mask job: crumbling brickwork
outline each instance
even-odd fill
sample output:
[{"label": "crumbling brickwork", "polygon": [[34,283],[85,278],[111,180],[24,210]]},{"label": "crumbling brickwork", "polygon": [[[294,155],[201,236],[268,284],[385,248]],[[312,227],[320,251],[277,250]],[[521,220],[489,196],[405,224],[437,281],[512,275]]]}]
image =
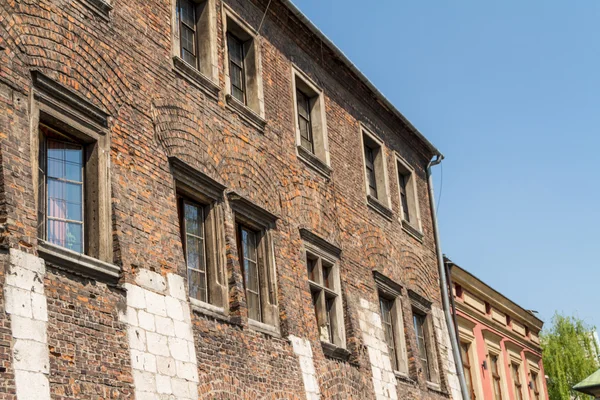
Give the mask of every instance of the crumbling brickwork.
[{"label": "crumbling brickwork", "polygon": [[[214,16],[217,96],[176,67],[173,58],[173,4],[171,0],[110,0],[110,8],[101,0],[9,0],[0,2],[0,282],[3,286],[14,250],[44,258],[50,393],[52,399],[144,399],[148,398],[249,399],[436,399],[452,397],[447,371],[449,351],[436,330],[431,347],[440,369],[438,383],[428,384],[417,351],[408,291],[427,299],[433,310],[441,307],[425,167],[436,152],[372,92],[365,83],[280,0],[208,0]],[[97,262],[77,260],[64,264],[38,240],[38,124],[62,118],[45,109],[55,103],[75,104],[76,111],[101,109],[94,117],[107,127],[88,124],[111,143],[107,186],[112,255]],[[227,299],[222,315],[205,309],[172,292],[173,275],[187,280],[172,162],[173,158],[225,188],[222,197],[223,254]],[[236,218],[228,194],[233,193],[274,217],[271,233],[276,274],[275,297],[279,321],[273,332],[251,326],[235,228]],[[300,229],[305,229],[341,250],[339,270],[345,339],[344,357],[331,356],[321,344],[307,277],[306,259]],[[409,375],[398,378],[386,370],[386,393],[374,386],[373,365],[367,347],[385,345],[384,341],[364,342],[375,333],[363,331],[361,300],[376,312],[379,299],[372,271],[378,271],[401,286]],[[226,97],[224,7],[257,31],[264,114],[257,117],[235,109]],[[292,64],[322,88],[325,103],[330,173],[319,171],[298,156],[294,115]],[[383,214],[367,204],[361,135],[364,126],[382,140],[390,203]],[[0,399],[15,399],[11,313],[0,298]],[[419,212],[417,234],[403,227],[396,155],[412,167]],[[185,352],[196,360],[178,359],[179,337],[166,326],[177,321],[193,332],[193,347]],[[31,77],[34,70],[56,83],[62,95],[49,102]],[[189,319],[173,317],[135,296],[176,304]],[[168,345],[151,348],[147,342],[139,344],[141,328]],[[84,261],[96,268],[93,274],[76,268]],[[160,363],[161,358],[182,362],[173,369]],[[108,263],[119,268],[118,279],[106,272]],[[188,371],[191,364],[197,365],[197,374]],[[148,280],[149,272],[161,278]]]}]

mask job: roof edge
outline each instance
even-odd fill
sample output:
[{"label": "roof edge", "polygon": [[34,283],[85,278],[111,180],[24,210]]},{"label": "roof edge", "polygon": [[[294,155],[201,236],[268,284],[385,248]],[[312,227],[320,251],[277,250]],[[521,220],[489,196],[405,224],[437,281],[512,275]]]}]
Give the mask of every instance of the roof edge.
[{"label": "roof edge", "polygon": [[516,314],[519,310],[521,314],[520,317],[526,319],[524,318],[529,318],[538,323],[540,328],[543,327],[544,321],[528,310],[527,310],[514,301],[509,298],[505,295],[499,291],[495,289],[470,272],[455,263],[446,256],[444,256],[444,260],[448,263],[457,268],[465,274],[471,277],[477,281],[482,285],[488,288],[493,292],[500,296],[516,308],[515,312]]},{"label": "roof edge", "polygon": [[443,157],[443,154],[416,128],[375,86],[337,46],[304,14],[295,5],[291,0],[281,0],[282,3],[296,16],[317,36],[340,58],[353,73],[357,75],[362,82],[391,110],[393,114],[401,120],[411,132],[419,138],[433,154]]}]

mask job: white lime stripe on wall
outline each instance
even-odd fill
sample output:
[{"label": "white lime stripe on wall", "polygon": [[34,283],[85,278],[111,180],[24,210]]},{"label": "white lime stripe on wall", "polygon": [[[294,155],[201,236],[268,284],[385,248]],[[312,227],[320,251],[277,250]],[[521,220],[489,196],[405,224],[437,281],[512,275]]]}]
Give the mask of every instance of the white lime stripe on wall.
[{"label": "white lime stripe on wall", "polygon": [[47,302],[44,292],[44,285],[45,265],[43,260],[30,254],[11,248],[9,255],[9,267],[4,286],[5,310],[10,316],[13,345],[12,353],[15,378],[17,400],[50,400],[50,393],[48,377],[49,373],[49,356],[47,340]]},{"label": "white lime stripe on wall", "polygon": [[183,400],[196,400],[198,396],[198,385],[199,381],[189,305],[187,301],[183,277],[173,274],[168,274],[167,279],[156,273],[142,269],[136,277],[136,284],[124,284],[127,294],[127,309],[125,314],[121,314],[121,320],[128,324],[128,334],[136,399],[175,398]]}]

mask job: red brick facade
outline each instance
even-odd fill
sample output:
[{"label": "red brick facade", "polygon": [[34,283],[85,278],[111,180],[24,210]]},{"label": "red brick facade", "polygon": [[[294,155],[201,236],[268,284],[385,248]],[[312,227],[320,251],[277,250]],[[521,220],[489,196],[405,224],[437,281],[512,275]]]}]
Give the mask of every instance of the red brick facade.
[{"label": "red brick facade", "polygon": [[[6,0],[0,6],[0,164],[1,286],[9,268],[9,248],[38,255],[37,216],[32,159],[37,156],[31,140],[37,133],[31,72],[35,71],[68,88],[108,114],[110,142],[110,214],[113,254],[109,262],[122,269],[119,282],[107,282],[77,275],[55,263],[47,262],[43,288],[47,301],[47,341],[50,364],[48,378],[52,399],[134,399],[135,390],[126,325],[119,317],[128,305],[123,284],[133,284],[140,270],[149,270],[165,277],[169,274],[186,275],[172,170],[168,157],[176,158],[279,218],[273,231],[280,335],[270,335],[250,329],[231,206],[225,200],[224,215],[228,300],[226,320],[192,312],[193,337],[198,368],[198,399],[306,399],[301,366],[288,339],[290,335],[309,340],[321,398],[334,399],[376,399],[369,356],[360,323],[359,306],[362,300],[378,305],[375,270],[402,286],[409,374],[396,380],[396,396],[377,398],[432,399],[452,397],[446,365],[449,353],[443,331],[435,331],[434,352],[439,370],[439,387],[429,387],[417,356],[409,289],[439,309],[441,305],[425,168],[434,152],[386,107],[376,100],[376,95],[280,1],[273,0],[259,33],[265,128],[261,131],[226,104],[225,86],[222,0],[215,2],[219,94],[217,100],[174,70],[172,58],[172,5],[170,0],[114,0],[107,19],[90,7],[91,0]],[[307,279],[301,227],[341,248],[340,270],[348,360],[338,360],[323,354]],[[331,173],[328,179],[297,157],[292,90],[292,62],[320,86],[324,92]],[[367,205],[361,138],[361,123],[383,140],[392,218],[387,218]],[[395,153],[413,167],[422,229],[422,241],[402,228]],[[16,399],[14,373],[11,361],[11,318],[0,299],[0,399]],[[226,3],[254,29],[259,29],[268,0],[231,0]]]}]

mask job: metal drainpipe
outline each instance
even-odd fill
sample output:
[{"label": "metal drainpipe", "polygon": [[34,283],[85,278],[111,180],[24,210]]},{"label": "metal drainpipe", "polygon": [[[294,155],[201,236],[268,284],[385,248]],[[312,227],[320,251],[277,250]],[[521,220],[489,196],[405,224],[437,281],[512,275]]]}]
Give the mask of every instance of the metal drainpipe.
[{"label": "metal drainpipe", "polygon": [[463,400],[470,400],[470,395],[467,388],[466,381],[463,368],[461,368],[462,362],[458,340],[450,311],[450,306],[445,268],[439,235],[436,212],[433,185],[433,179],[431,171],[431,167],[440,164],[443,159],[442,154],[437,154],[435,159],[430,161],[427,167],[427,176],[428,180],[429,196],[436,250],[438,265],[438,270],[440,278],[440,287],[442,300],[442,304],[447,326],[456,367],[456,371],[459,379]]}]

